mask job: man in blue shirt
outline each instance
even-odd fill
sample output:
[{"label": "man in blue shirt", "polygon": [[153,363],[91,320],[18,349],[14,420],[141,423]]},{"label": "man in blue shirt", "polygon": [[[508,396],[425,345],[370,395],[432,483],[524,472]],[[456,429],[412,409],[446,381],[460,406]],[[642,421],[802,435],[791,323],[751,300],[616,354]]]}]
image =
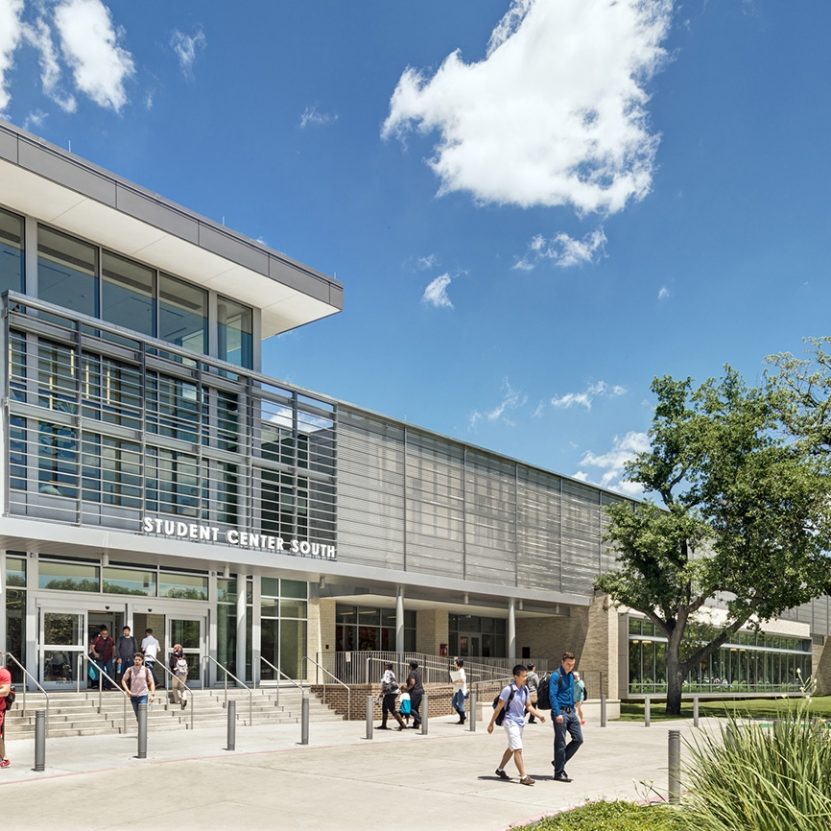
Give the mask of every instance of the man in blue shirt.
[{"label": "man in blue shirt", "polygon": [[[565,770],[565,765],[577,751],[583,742],[582,730],[575,706],[575,685],[573,672],[575,664],[575,655],[569,651],[562,654],[561,667],[550,675],[549,686],[550,699],[552,707],[552,717],[555,734],[553,763],[555,770],[554,780],[561,782],[572,782]],[[570,740],[566,746],[566,732],[570,734]]]}]

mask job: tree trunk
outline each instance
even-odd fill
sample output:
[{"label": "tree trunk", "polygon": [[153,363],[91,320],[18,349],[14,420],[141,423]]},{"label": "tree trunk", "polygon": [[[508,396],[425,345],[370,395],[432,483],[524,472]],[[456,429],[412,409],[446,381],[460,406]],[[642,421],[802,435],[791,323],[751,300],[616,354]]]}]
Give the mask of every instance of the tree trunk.
[{"label": "tree trunk", "polygon": [[682,685],[684,679],[679,656],[679,644],[673,644],[673,638],[668,644],[666,656],[667,686],[666,715],[681,716]]}]

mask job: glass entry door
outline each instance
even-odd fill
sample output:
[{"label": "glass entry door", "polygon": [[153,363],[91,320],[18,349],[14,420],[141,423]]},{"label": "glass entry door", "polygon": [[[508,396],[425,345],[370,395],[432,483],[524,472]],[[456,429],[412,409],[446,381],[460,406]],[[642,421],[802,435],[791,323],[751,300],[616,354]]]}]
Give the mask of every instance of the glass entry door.
[{"label": "glass entry door", "polygon": [[78,612],[41,609],[40,614],[39,662],[40,680],[44,687],[54,689],[64,688],[75,684],[78,670],[78,657],[86,652],[86,612]]},{"label": "glass entry door", "polygon": [[201,617],[167,616],[167,633],[166,642],[169,646],[168,656],[176,644],[182,645],[188,665],[188,686],[193,687],[201,687],[202,671],[202,659],[205,652],[204,638],[206,629],[205,619]]}]

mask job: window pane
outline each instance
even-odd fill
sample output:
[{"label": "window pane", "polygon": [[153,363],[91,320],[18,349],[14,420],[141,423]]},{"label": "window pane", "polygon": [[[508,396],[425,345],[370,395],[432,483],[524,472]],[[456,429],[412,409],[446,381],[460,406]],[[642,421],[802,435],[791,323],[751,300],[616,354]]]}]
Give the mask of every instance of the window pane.
[{"label": "window pane", "polygon": [[24,222],[22,218],[0,209],[0,292],[7,290],[18,291],[24,291],[23,280],[24,259],[23,248]]},{"label": "window pane", "polygon": [[38,283],[39,297],[43,300],[91,316],[97,315],[97,251],[95,247],[77,239],[41,226],[38,231],[38,256],[39,262]]},{"label": "window pane", "polygon": [[207,292],[197,287],[165,274],[159,274],[159,337],[189,350],[204,354],[207,350]]},{"label": "window pane", "polygon": [[61,425],[39,423],[38,467],[38,491],[43,494],[76,498],[78,482],[78,451],[76,433],[73,428]]},{"label": "window pane", "polygon": [[261,595],[269,597],[279,597],[279,581],[277,578],[263,577],[261,580]]},{"label": "window pane", "polygon": [[148,596],[156,596],[156,574],[152,571],[113,567],[105,567],[103,575],[103,591],[109,593]]},{"label": "window pane", "polygon": [[280,587],[280,596],[285,597],[307,599],[308,593],[308,584],[304,581],[282,579]]},{"label": "window pane", "polygon": [[99,567],[92,564],[84,564],[55,562],[41,559],[39,563],[39,588],[44,589],[97,592],[99,588]]},{"label": "window pane", "polygon": [[217,578],[217,598],[218,602],[236,603],[236,578],[231,578],[227,579],[223,578]]},{"label": "window pane", "polygon": [[26,561],[25,557],[13,557],[7,554],[6,559],[6,585],[9,587],[26,587]]},{"label": "window pane", "polygon": [[238,366],[252,369],[253,363],[253,314],[252,309],[220,296],[217,300],[218,330],[218,357]]},{"label": "window pane", "polygon": [[307,615],[307,605],[305,601],[289,600],[282,600],[279,605],[280,615],[281,618],[289,617],[290,618],[301,618],[305,619]]},{"label": "window pane", "polygon": [[106,251],[103,253],[102,274],[102,310],[101,317],[107,321],[152,336],[154,335],[154,273],[151,269]]},{"label": "window pane", "polygon": [[208,600],[208,580],[206,576],[173,574],[161,573],[159,579],[159,596],[164,597],[199,600]]},{"label": "window pane", "polygon": [[280,670],[292,679],[304,678],[303,666],[306,653],[306,620],[280,620]]}]

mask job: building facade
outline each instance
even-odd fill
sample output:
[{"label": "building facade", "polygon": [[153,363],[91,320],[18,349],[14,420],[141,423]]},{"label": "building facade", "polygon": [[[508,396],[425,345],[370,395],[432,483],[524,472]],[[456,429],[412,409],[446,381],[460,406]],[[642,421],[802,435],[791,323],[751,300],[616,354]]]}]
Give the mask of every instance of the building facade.
[{"label": "building facade", "polygon": [[[341,311],[343,288],[334,280],[13,127],[0,123],[0,265],[3,417],[0,480],[0,642],[48,689],[77,685],[90,640],[101,626],[153,630],[165,650],[180,641],[189,655],[193,683],[214,683],[226,669],[249,681],[307,678],[324,670],[359,680],[356,666],[374,652],[460,655],[481,664],[527,657],[551,662],[564,647],[577,650],[582,667],[612,696],[658,691],[663,643],[645,621],[615,609],[592,591],[595,576],[614,567],[614,555],[603,542],[607,505],[624,497],[271,378],[261,372],[261,340]],[[759,635],[743,633],[689,682],[703,688],[743,685],[755,689],[793,688],[800,672],[823,671],[829,620],[828,597]]]}]

